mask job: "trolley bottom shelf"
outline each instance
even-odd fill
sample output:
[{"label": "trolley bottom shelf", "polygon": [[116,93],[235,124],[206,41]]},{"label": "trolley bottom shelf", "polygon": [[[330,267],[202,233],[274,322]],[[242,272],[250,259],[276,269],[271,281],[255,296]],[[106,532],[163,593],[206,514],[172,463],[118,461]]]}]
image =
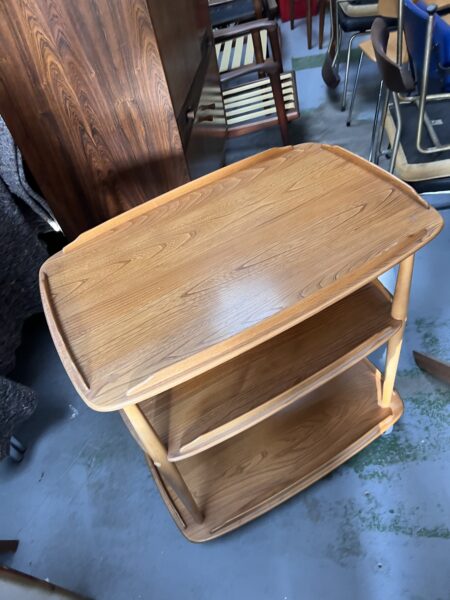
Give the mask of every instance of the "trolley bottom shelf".
[{"label": "trolley bottom shelf", "polygon": [[389,408],[382,408],[377,404],[381,395],[382,375],[366,358],[351,368],[268,419],[232,438],[202,453],[178,462],[179,469],[205,517],[201,524],[195,523],[170,487],[165,484],[154,465],[149,461],[151,470],[164,500],[183,534],[192,541],[206,541],[224,534],[261,515],[317,481],[343,463],[377,438],[400,418],[403,411],[403,402],[395,391]]}]

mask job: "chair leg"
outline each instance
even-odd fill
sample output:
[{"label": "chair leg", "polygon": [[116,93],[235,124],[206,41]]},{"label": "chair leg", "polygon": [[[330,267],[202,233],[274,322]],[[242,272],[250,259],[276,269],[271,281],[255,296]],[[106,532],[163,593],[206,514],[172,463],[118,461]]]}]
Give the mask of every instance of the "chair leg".
[{"label": "chair leg", "polygon": [[285,107],[281,84],[280,75],[279,73],[273,73],[269,75],[271,83],[278,120],[279,125],[282,139],[284,145],[288,145],[289,142],[288,137],[288,122]]},{"label": "chair leg", "polygon": [[389,167],[389,173],[393,173],[395,168],[396,159],[397,157],[400,140],[401,133],[402,123],[399,100],[397,95],[394,91],[392,94],[396,118],[396,131],[394,141],[392,147],[392,152]]},{"label": "chair leg", "polygon": [[290,27],[292,31],[294,29],[294,25],[295,7],[295,0],[290,0]]},{"label": "chair leg", "polygon": [[376,106],[374,116],[373,126],[372,131],[370,148],[369,159],[370,163],[374,161],[375,146],[375,142],[377,137],[379,116],[384,86],[383,81],[381,81],[379,88],[379,92]]},{"label": "chair leg", "polygon": [[325,18],[326,0],[319,0],[319,49],[322,49],[323,44],[324,32]]},{"label": "chair leg", "polygon": [[341,111],[344,111],[346,107],[346,100],[348,85],[348,78],[349,72],[352,46],[354,39],[361,33],[357,32],[351,36],[348,46],[347,52],[346,67],[344,83],[344,87],[342,96],[341,107]]},{"label": "chair leg", "polygon": [[312,15],[311,4],[312,0],[306,0],[307,11],[307,15],[306,19],[307,23],[307,40],[308,50],[312,48]]},{"label": "chair leg", "polygon": [[336,44],[335,53],[332,64],[333,68],[334,68],[338,71],[339,71],[340,61],[340,57],[342,42],[343,35],[341,27],[340,27],[338,23],[337,27],[336,36]]},{"label": "chair leg", "polygon": [[347,126],[351,125],[352,114],[358,85],[361,67],[363,60],[365,52],[361,51],[360,58],[358,64],[355,80],[354,85],[352,92],[349,110],[347,121]]},{"label": "chair leg", "polygon": [[384,97],[381,118],[379,124],[377,138],[375,144],[374,163],[379,165],[379,160],[381,153],[381,149],[384,133],[384,128],[386,119],[389,100],[390,91],[386,88]]}]

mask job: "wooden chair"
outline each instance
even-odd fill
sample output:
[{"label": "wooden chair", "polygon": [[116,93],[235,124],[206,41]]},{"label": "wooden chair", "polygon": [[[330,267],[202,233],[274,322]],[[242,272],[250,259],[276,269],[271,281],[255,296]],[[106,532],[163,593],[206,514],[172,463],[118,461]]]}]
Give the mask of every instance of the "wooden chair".
[{"label": "wooden chair", "polygon": [[[375,54],[371,40],[369,39],[359,43],[360,52],[360,56],[351,97],[347,121],[347,126],[351,125],[352,116],[357,90],[361,68],[365,58],[374,63],[376,62]],[[397,20],[398,14],[398,0],[378,0],[378,15],[387,19],[393,24]],[[387,50],[388,57],[396,62],[397,54],[397,47],[398,31],[394,28],[389,35]],[[407,63],[409,59],[405,40],[403,36],[402,53],[402,64]],[[382,84],[380,84],[380,88],[376,110],[379,111],[379,104],[381,100],[382,92]]]},{"label": "wooden chair", "polygon": [[[326,7],[328,0],[318,0],[319,18],[319,49],[322,49],[324,32],[325,14]],[[307,37],[308,49],[312,49],[312,0],[306,0],[307,13],[306,17],[307,29]],[[290,0],[290,26],[292,31],[294,29],[295,9],[295,0]]]},{"label": "wooden chair", "polygon": [[369,32],[374,19],[378,14],[378,4],[377,0],[366,0],[364,3],[359,0],[330,0],[330,24],[331,28],[329,45],[322,68],[322,77],[327,86],[333,89],[337,87],[340,82],[339,67],[339,61],[343,35],[345,33],[351,34],[348,44],[346,55],[346,63],[343,92],[341,102],[341,110],[345,110],[346,105],[348,82],[348,78],[350,66],[351,52],[354,40],[359,36]]},{"label": "wooden chair", "polygon": [[[232,138],[278,124],[284,145],[288,143],[288,122],[297,118],[299,114],[295,75],[293,71],[283,72],[278,28],[276,23],[268,18],[214,31],[216,45],[234,41],[233,51],[237,53],[247,39],[247,45],[251,36],[255,51],[255,62],[234,68],[234,55],[230,52],[232,69],[222,70],[221,79],[228,135]],[[261,44],[261,32],[266,34],[270,47],[272,56],[268,57]],[[227,88],[228,83],[236,79],[246,77],[246,82]],[[256,78],[248,80],[254,74]]]}]

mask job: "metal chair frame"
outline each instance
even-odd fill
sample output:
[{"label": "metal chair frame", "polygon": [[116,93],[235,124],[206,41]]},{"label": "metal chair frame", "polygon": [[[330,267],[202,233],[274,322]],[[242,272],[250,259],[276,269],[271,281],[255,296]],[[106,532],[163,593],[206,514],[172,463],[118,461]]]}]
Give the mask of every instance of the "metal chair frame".
[{"label": "metal chair frame", "polygon": [[[388,88],[384,81],[381,86],[375,114],[371,145],[370,159],[377,164],[382,154],[386,155],[386,151],[382,152],[381,149],[387,112],[389,107],[389,100],[391,96],[396,122],[396,132],[392,146],[389,167],[390,174],[394,171],[401,136],[402,122],[400,104],[415,103],[419,109],[419,114],[416,137],[416,146],[418,151],[423,154],[431,154],[450,150],[450,144],[440,144],[436,131],[426,113],[426,103],[432,101],[450,100],[450,93],[434,94],[428,94],[428,78],[432,46],[434,20],[437,12],[437,5],[430,5],[427,10],[428,17],[422,77],[422,82],[419,93],[415,93],[417,85],[408,85],[401,91],[396,91]],[[422,142],[424,127],[425,127],[434,145],[429,147],[423,147]],[[377,122],[382,101],[382,111],[381,120]],[[403,25],[403,19],[399,16],[399,30]],[[381,98],[385,87],[384,100]],[[400,44],[400,53],[402,49]]]}]

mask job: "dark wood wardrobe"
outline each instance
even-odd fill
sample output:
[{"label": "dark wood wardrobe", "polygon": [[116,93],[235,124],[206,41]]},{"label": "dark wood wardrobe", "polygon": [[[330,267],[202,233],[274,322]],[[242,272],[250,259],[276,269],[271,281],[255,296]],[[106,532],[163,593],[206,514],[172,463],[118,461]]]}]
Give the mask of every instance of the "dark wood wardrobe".
[{"label": "dark wood wardrobe", "polygon": [[[225,132],[219,80],[206,0],[0,0],[0,112],[23,154],[31,172],[67,237],[71,239],[83,231],[123,211],[221,166]],[[204,107],[213,109],[214,115],[201,116]]]}]

